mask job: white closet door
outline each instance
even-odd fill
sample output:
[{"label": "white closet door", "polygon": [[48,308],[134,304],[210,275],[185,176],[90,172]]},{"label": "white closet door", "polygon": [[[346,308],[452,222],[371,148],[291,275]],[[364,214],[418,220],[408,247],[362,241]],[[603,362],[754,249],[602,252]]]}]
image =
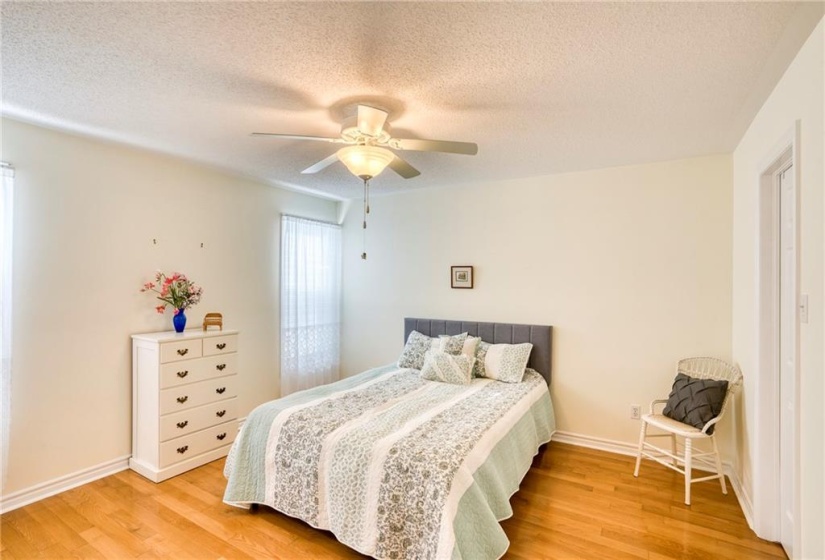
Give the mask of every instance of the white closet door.
[{"label": "white closet door", "polygon": [[781,542],[789,558],[793,558],[794,498],[794,479],[795,433],[794,425],[795,409],[796,334],[797,330],[796,257],[796,199],[792,167],[779,174],[780,208],[780,379],[780,494]]}]

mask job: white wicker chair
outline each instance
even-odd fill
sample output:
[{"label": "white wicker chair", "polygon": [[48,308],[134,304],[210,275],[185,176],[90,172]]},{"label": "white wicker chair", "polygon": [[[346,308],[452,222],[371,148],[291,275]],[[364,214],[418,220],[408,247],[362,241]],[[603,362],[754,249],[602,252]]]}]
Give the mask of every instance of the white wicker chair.
[{"label": "white wicker chair", "polygon": [[[685,504],[690,506],[691,488],[692,483],[719,478],[723,493],[727,495],[727,488],[720,458],[714,434],[710,436],[707,432],[710,427],[718,423],[723,416],[733,395],[742,384],[743,377],[740,369],[736,366],[715,358],[698,357],[685,359],[678,362],[677,371],[694,378],[721,380],[728,380],[728,387],[720,413],[714,418],[707,422],[701,430],[692,426],[679,422],[654,411],[656,405],[666,403],[667,399],[651,401],[650,412],[642,416],[639,444],[634,476],[638,478],[642,456],[647,457],[685,476]],[[647,438],[671,437],[671,452],[667,451],[648,442]],[[712,444],[712,451],[695,453],[693,447],[693,441],[709,438]],[[692,478],[692,470],[695,463],[717,473],[700,478]],[[676,436],[684,437],[684,453],[678,454]],[[667,433],[647,434],[648,425],[659,429]],[[679,467],[680,462],[685,468]]]}]

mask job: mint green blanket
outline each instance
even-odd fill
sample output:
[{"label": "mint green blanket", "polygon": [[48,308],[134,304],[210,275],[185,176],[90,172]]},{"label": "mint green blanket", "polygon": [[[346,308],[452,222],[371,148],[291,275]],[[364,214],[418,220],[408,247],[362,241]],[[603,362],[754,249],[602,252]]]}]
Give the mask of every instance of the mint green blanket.
[{"label": "mint green blanket", "polygon": [[249,415],[230,452],[224,471],[228,481],[224,502],[241,507],[261,503],[333,533],[343,543],[364,554],[379,558],[408,558],[479,559],[500,557],[510,544],[498,522],[512,515],[509,500],[528,470],[540,445],[549,441],[555,426],[552,404],[543,378],[529,369],[522,383],[512,384],[478,378],[469,385],[455,385],[422,380],[416,371],[391,366],[380,367],[332,384],[305,391],[259,406]]}]

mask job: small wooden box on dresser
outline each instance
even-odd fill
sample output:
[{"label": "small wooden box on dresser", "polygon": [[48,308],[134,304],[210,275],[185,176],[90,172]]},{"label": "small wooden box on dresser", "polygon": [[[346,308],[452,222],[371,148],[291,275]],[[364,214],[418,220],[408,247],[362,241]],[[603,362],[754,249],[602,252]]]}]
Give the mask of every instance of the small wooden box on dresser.
[{"label": "small wooden box on dresser", "polygon": [[237,419],[238,367],[237,362],[238,331],[193,331],[181,333],[166,332],[132,335],[133,349],[133,391],[132,456],[129,462],[130,468],[154,482],[160,482],[226,455],[238,432]]}]

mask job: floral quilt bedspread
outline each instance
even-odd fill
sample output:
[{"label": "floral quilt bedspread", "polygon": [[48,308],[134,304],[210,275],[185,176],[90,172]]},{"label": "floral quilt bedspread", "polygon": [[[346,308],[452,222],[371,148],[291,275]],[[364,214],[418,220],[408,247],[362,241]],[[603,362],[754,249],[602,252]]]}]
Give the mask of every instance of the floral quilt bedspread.
[{"label": "floral quilt bedspread", "polygon": [[473,483],[473,473],[485,462],[493,449],[542,397],[550,401],[546,384],[538,373],[528,370],[522,383],[512,384],[478,378],[469,385],[453,385],[420,379],[419,371],[386,366],[337,383],[293,395],[259,406],[249,416],[230,453],[225,470],[228,481],[224,502],[243,507],[253,503],[262,503],[319,528],[331,531],[341,542],[362,553],[378,558],[452,558],[457,538],[452,524],[464,493]]}]

